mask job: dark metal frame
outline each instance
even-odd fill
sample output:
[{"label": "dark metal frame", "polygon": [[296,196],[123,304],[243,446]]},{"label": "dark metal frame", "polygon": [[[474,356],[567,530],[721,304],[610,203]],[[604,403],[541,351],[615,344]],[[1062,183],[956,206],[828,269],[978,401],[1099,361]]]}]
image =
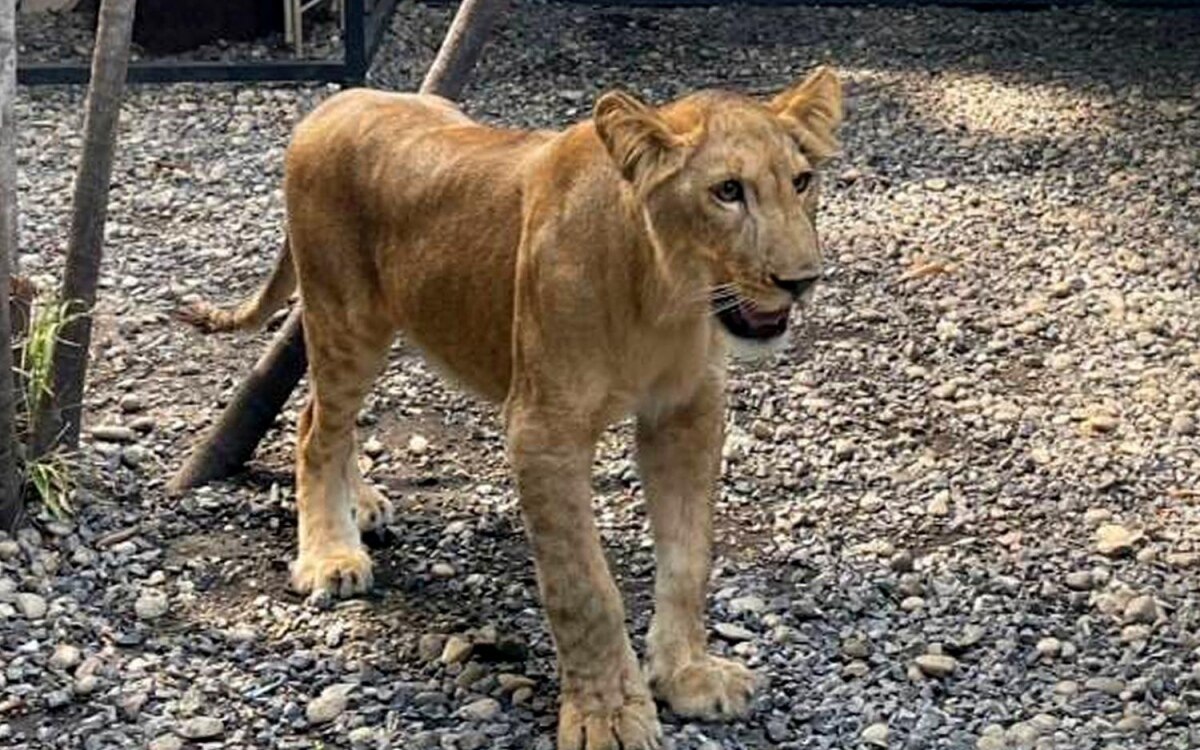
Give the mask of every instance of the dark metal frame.
[{"label": "dark metal frame", "polygon": [[[365,7],[365,0],[345,0],[345,23],[342,61],[286,60],[258,62],[161,61],[134,62],[129,64],[127,80],[132,83],[220,82],[253,82],[274,81],[335,82],[349,84],[361,84],[383,37],[398,0],[375,0],[369,15]],[[90,77],[90,66],[85,64],[33,63],[23,65],[18,63],[18,83],[25,85],[86,84]]]}]

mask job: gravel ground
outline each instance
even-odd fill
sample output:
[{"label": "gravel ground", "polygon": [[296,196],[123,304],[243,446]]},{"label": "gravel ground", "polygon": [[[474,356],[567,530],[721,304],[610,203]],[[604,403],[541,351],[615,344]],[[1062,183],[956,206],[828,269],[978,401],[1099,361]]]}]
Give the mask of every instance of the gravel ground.
[{"label": "gravel ground", "polygon": [[[619,10],[522,2],[491,46],[465,107],[483,119],[544,126],[583,116],[597,91],[621,83],[659,100],[706,84],[769,91],[827,59],[845,71],[850,99],[844,158],[833,167],[821,220],[833,266],[827,283],[776,368],[734,371],[711,612],[715,647],[742,657],[769,679],[747,721],[723,726],[662,718],[678,750],[734,748],[1190,748],[1200,746],[1200,124],[1200,13],[1090,9],[988,14],[957,10],[762,9]],[[373,543],[379,582],[373,595],[319,612],[284,589],[294,530],[290,469],[296,402],[244,477],[173,500],[161,488],[191,441],[216,415],[268,335],[205,339],[170,321],[169,311],[192,294],[232,301],[258,285],[281,238],[280,159],[291,124],[330,89],[180,86],[134,89],[126,103],[87,416],[86,477],[77,515],[0,541],[0,746],[30,748],[549,748],[557,681],[494,411],[445,387],[403,343],[362,418],[369,474],[399,504],[398,522]],[[22,91],[20,161],[26,272],[52,279],[64,244],[73,162],[80,146],[81,90]],[[640,643],[649,614],[652,556],[625,425],[607,435],[597,465],[598,514]],[[412,88],[439,41],[451,8],[404,4],[373,74],[376,86]]]}]

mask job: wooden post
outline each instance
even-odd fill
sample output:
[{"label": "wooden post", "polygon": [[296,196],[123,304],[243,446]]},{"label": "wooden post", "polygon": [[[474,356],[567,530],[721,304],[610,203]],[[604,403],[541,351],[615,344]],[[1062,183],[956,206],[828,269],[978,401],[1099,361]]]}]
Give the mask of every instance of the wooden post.
[{"label": "wooden post", "polygon": [[[241,384],[216,424],[194,448],[167,487],[169,492],[178,493],[231,475],[241,469],[249,459],[305,372],[307,365],[300,311],[298,306],[290,315],[269,349],[258,361],[247,378]],[[508,0],[463,0],[459,7],[435,59],[421,86],[420,92],[456,98],[465,84],[495,23],[508,5]]]},{"label": "wooden post", "polygon": [[496,22],[508,6],[507,0],[464,0],[460,5],[434,61],[422,82],[420,89],[421,93],[434,93],[449,99],[457,99],[466,83]]},{"label": "wooden post", "polygon": [[16,145],[15,101],[16,95],[16,0],[0,0],[0,530],[13,531],[24,519],[24,511],[19,482],[17,460],[16,410],[17,396],[13,372],[13,327],[10,312],[11,279],[17,264]]},{"label": "wooden post", "polygon": [[110,182],[118,121],[128,64],[135,0],[102,0],[86,104],[83,151],[75,183],[71,230],[60,298],[69,305],[71,319],[64,327],[53,357],[53,392],[37,420],[36,450],[41,453],[59,445],[72,449],[78,446],[81,425],[82,405],[90,346],[92,317],[100,271]]}]

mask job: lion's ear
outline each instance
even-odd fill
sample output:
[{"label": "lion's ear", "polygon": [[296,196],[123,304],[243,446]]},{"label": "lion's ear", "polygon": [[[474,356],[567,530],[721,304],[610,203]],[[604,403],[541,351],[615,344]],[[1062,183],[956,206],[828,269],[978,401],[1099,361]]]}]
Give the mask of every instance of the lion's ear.
[{"label": "lion's ear", "polygon": [[632,182],[641,174],[663,163],[672,150],[681,144],[681,139],[653,109],[630,94],[622,91],[611,91],[598,98],[593,113],[595,127],[600,138],[624,178]]},{"label": "lion's ear", "polygon": [[798,139],[803,150],[819,162],[834,156],[839,148],[835,133],[843,119],[843,98],[841,81],[833,69],[827,66],[820,66],[802,82],[784,91],[773,98],[768,106],[788,123]]}]

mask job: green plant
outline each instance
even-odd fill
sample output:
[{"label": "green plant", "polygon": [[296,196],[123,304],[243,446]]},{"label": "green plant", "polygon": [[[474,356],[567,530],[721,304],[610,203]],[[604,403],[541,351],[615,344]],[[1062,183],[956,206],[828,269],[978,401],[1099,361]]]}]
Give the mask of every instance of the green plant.
[{"label": "green plant", "polygon": [[47,300],[35,300],[32,307],[29,329],[25,339],[19,343],[18,376],[22,384],[22,409],[24,421],[24,434],[33,435],[33,421],[45,400],[53,395],[53,356],[62,330],[75,316],[70,313],[70,305],[51,298]]},{"label": "green plant", "polygon": [[23,477],[27,491],[32,492],[54,516],[61,518],[73,514],[74,510],[71,499],[74,486],[74,475],[75,465],[70,455],[55,451],[25,462],[23,469]]},{"label": "green plant", "polygon": [[53,515],[60,517],[73,513],[71,498],[75,465],[73,456],[63,451],[54,451],[35,457],[30,445],[36,434],[36,418],[45,402],[53,395],[53,364],[54,354],[62,329],[79,313],[70,313],[71,305],[51,298],[33,301],[28,330],[23,339],[18,342],[17,378],[20,388],[17,420],[20,440],[21,475],[23,484]]}]

